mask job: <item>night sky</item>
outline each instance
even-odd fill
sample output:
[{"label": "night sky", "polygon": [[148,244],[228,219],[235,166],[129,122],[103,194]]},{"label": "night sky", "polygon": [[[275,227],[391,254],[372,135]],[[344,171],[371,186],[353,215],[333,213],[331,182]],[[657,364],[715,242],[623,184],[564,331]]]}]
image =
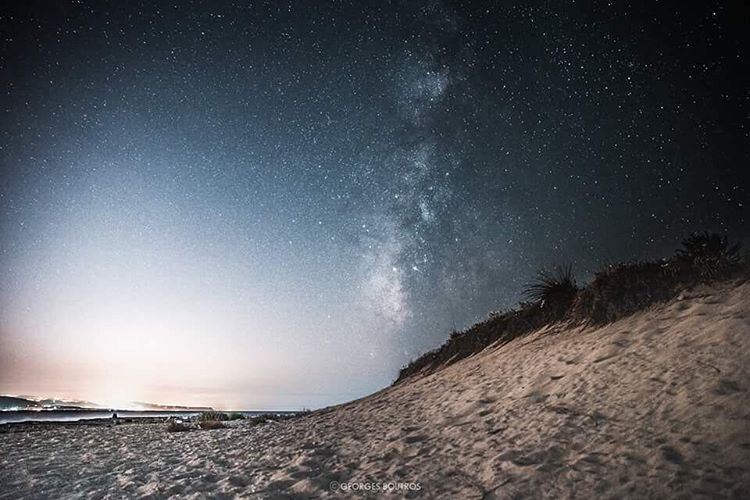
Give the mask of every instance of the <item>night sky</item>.
[{"label": "night sky", "polygon": [[582,281],[607,262],[667,255],[691,231],[710,230],[748,239],[749,100],[746,50],[747,12],[736,3],[718,2],[567,2],[122,2],[5,2],[2,7],[0,134],[0,393],[70,396],[113,401],[140,400],[250,408],[315,407],[358,397],[392,382],[400,365],[442,342],[450,332],[518,302],[522,286],[540,267],[570,262]]}]

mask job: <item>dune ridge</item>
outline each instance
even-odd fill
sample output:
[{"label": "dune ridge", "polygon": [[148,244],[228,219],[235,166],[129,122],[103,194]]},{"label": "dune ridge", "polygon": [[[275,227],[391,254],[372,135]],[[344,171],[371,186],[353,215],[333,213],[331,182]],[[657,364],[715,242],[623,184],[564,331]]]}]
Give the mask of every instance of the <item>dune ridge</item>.
[{"label": "dune ridge", "polygon": [[746,498],[750,492],[750,403],[748,388],[750,360],[750,284],[745,279],[686,289],[675,299],[603,326],[548,326],[512,342],[493,346],[433,373],[418,376],[357,401],[318,411],[290,421],[253,426],[240,421],[226,429],[168,434],[161,425],[125,425],[110,427],[52,427],[36,432],[1,433],[0,483],[4,485],[2,497],[29,497],[41,494],[178,497],[229,496],[252,498],[341,497],[341,485],[419,484],[419,490],[398,491],[396,497],[424,496],[431,498],[550,498]]},{"label": "dune ridge", "polygon": [[669,257],[649,260],[638,260],[608,265],[596,272],[592,281],[584,286],[578,286],[570,265],[540,270],[535,278],[526,284],[523,294],[527,300],[514,309],[491,312],[487,318],[462,331],[453,331],[445,343],[413,360],[401,369],[395,383],[400,383],[413,376],[433,372],[495,344],[508,342],[561,321],[572,327],[579,324],[596,325],[606,324],[675,298],[684,290],[697,286],[733,279],[747,279],[750,275],[750,254],[741,254],[741,243],[731,243],[727,235],[704,232],[692,234],[681,242],[681,246]]}]

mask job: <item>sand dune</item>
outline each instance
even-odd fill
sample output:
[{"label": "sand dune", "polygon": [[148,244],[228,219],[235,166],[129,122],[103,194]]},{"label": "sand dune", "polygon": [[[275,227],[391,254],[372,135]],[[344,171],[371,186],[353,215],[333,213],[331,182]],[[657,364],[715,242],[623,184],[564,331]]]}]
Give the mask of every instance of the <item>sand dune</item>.
[{"label": "sand dune", "polygon": [[60,427],[0,434],[0,497],[63,496],[247,497],[252,498],[341,496],[341,487],[403,488],[391,495],[455,498],[746,498],[750,497],[750,283],[721,285],[684,292],[678,299],[603,327],[550,327],[502,346],[491,348],[430,375],[410,380],[355,402],[316,412],[290,421],[254,426],[241,422],[226,430],[166,433],[163,425],[140,425]]}]

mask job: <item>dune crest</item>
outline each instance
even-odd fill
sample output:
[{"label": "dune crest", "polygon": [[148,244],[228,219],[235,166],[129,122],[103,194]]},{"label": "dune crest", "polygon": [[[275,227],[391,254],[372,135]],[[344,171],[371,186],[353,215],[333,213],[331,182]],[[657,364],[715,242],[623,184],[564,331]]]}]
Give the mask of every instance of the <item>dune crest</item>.
[{"label": "dune crest", "polygon": [[[570,498],[593,494],[597,497],[665,498],[678,496],[745,497],[750,490],[750,400],[747,383],[750,378],[750,283],[731,283],[681,293],[678,299],[598,328],[553,326],[455,363],[435,373],[408,381],[323,415],[310,417],[312,430],[348,425],[352,429],[332,441],[322,432],[312,432],[307,438],[335,444],[337,460],[329,466],[348,480],[366,481],[368,477],[420,481],[428,494],[484,498],[544,497]],[[352,460],[357,466],[348,469],[346,460]]]},{"label": "dune crest", "polygon": [[750,489],[750,372],[750,282],[733,282],[694,288],[673,300],[601,327],[548,327],[500,346],[492,347],[426,376],[415,377],[362,399],[285,422],[253,426],[241,422],[225,430],[170,434],[161,425],[63,428],[4,433],[0,480],[12,492],[21,494],[107,492],[118,495],[227,494],[265,498],[290,493],[305,496],[338,496],[344,487],[391,487],[395,482],[419,487],[400,491],[398,495],[455,498],[580,498],[746,497]]}]

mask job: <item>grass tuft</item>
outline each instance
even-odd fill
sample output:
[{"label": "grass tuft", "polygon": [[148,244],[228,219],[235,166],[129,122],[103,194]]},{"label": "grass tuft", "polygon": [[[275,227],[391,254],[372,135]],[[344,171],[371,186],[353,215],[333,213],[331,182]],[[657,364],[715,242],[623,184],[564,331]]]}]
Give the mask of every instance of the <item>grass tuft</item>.
[{"label": "grass tuft", "polygon": [[579,290],[572,272],[572,266],[567,265],[563,266],[559,266],[552,270],[540,270],[535,278],[528,283],[522,295],[531,301],[539,303],[540,307],[556,316],[568,309],[573,302]]},{"label": "grass tuft", "polygon": [[228,421],[230,418],[228,414],[223,412],[213,411],[207,411],[201,413],[198,417],[198,422],[211,421]]}]

